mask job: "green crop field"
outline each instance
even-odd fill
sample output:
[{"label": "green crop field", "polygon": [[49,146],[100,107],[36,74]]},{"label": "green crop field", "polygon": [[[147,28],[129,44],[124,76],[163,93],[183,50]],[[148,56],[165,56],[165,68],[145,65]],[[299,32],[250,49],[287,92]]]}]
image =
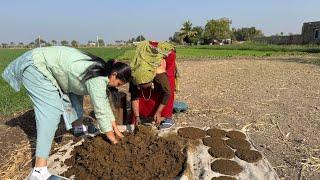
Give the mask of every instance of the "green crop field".
[{"label": "green crop field", "polygon": [[[282,45],[271,45],[248,43],[237,44],[218,46],[177,46],[177,59],[190,59],[194,60],[203,58],[210,59],[228,58],[237,57],[276,57],[287,56],[308,55],[312,55],[320,58],[320,46],[312,45],[311,46],[293,45],[288,46]],[[9,116],[16,112],[31,108],[31,103],[24,89],[20,93],[15,93],[4,80],[0,77],[0,116]],[[135,51],[133,47],[109,47],[107,48],[81,48],[82,51],[86,51],[96,55],[105,59],[119,59],[127,62],[133,58]],[[28,50],[26,49],[0,49],[0,73],[2,73],[5,67],[13,60]]]}]

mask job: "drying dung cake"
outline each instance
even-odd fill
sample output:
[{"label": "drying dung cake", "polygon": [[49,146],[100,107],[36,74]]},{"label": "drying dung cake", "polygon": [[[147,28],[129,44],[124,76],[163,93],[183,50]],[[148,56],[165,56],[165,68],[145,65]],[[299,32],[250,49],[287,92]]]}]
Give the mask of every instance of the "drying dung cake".
[{"label": "drying dung cake", "polygon": [[178,133],[181,137],[191,139],[201,139],[205,137],[206,133],[204,130],[198,128],[192,127],[188,127],[184,128],[180,128],[178,131]]},{"label": "drying dung cake", "polygon": [[235,153],[237,157],[241,159],[250,163],[253,163],[258,161],[262,159],[262,155],[258,151],[252,150],[237,150],[236,153]]},{"label": "drying dung cake", "polygon": [[231,159],[235,157],[235,155],[234,151],[230,148],[226,146],[213,146],[215,147],[211,147],[208,151],[208,153],[212,156],[216,158],[220,158]]},{"label": "drying dung cake", "polygon": [[224,140],[220,138],[210,137],[206,137],[202,139],[202,141],[205,146],[211,147],[220,146],[224,146],[222,147],[226,146],[226,144]]},{"label": "drying dung cake", "polygon": [[246,139],[246,135],[243,133],[239,131],[231,130],[232,131],[228,131],[226,134],[227,137],[233,139]]},{"label": "drying dung cake", "polygon": [[212,129],[208,129],[206,132],[208,136],[219,138],[224,138],[226,135],[226,131],[225,131],[221,129],[215,128],[211,128]]},{"label": "drying dung cake", "polygon": [[211,163],[211,169],[216,172],[227,175],[236,175],[243,171],[243,169],[237,162],[229,160],[222,159],[218,159]]},{"label": "drying dung cake", "polygon": [[226,142],[227,145],[234,149],[250,149],[250,145],[251,146],[249,142],[243,139],[227,139]]},{"label": "drying dung cake", "polygon": [[214,177],[210,180],[238,180],[236,178],[228,176],[220,176],[218,177]]}]

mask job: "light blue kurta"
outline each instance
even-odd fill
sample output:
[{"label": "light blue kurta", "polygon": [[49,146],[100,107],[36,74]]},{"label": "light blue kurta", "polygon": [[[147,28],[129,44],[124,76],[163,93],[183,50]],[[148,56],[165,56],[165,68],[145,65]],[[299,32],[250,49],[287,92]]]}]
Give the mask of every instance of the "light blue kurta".
[{"label": "light blue kurta", "polygon": [[[84,83],[81,83],[82,73],[95,62],[89,61],[90,57],[78,50],[73,48],[60,46],[51,47],[37,48],[27,52],[12,62],[4,71],[2,77],[18,92],[22,82],[26,88],[34,106],[36,116],[38,139],[45,142],[39,138],[39,135],[49,136],[51,140],[52,132],[48,135],[48,131],[55,131],[61,114],[63,114],[67,129],[71,129],[71,122],[72,122],[83,115],[82,101],[83,95],[90,95],[90,97],[101,132],[105,132],[112,131],[112,123],[115,119],[106,94],[108,82],[108,77],[96,77],[88,80]],[[41,157],[46,157],[49,152],[43,146],[48,146],[43,142],[37,144],[37,149],[36,153]],[[38,132],[41,127],[43,132]],[[39,149],[44,149],[46,150],[38,150]]]}]

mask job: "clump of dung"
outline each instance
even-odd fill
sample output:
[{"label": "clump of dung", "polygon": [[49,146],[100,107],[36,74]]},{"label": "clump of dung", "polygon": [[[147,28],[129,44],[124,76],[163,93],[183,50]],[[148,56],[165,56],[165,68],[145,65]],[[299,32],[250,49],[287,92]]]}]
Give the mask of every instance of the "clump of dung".
[{"label": "clump of dung", "polygon": [[262,155],[258,151],[252,150],[237,150],[236,153],[235,153],[237,157],[241,159],[250,163],[258,162],[258,161],[262,159]]},{"label": "clump of dung", "polygon": [[222,147],[226,146],[226,144],[224,140],[220,138],[210,137],[206,137],[202,139],[204,145],[209,147],[213,147],[217,146],[221,147],[222,145]]},{"label": "clump of dung", "polygon": [[226,134],[227,137],[233,139],[246,139],[246,135],[243,133],[239,131],[231,130],[233,131],[228,131]]},{"label": "clump of dung", "polygon": [[211,169],[216,172],[227,175],[236,175],[243,171],[243,169],[239,164],[234,161],[222,159],[220,159],[211,163]]},{"label": "clump of dung", "polygon": [[235,155],[234,151],[230,148],[226,146],[222,147],[224,146],[214,146],[216,147],[211,147],[208,151],[208,153],[212,156],[216,158],[220,158],[231,159],[235,157]]},{"label": "clump of dung", "polygon": [[214,177],[210,180],[236,180],[236,178],[228,176],[221,176],[217,177]]},{"label": "clump of dung", "polygon": [[191,139],[201,139],[205,137],[206,135],[205,131],[201,129],[193,127],[188,127],[184,128],[180,128],[178,131],[178,133],[181,137]]},{"label": "clump of dung", "polygon": [[231,148],[239,150],[242,149],[248,149],[248,151],[251,147],[250,143],[247,141],[243,139],[228,139],[227,141],[226,139],[227,146],[228,144]]},{"label": "clump of dung", "polygon": [[206,132],[208,136],[219,138],[224,138],[226,135],[226,131],[225,131],[221,129],[215,128],[216,127],[210,129],[209,128]]}]

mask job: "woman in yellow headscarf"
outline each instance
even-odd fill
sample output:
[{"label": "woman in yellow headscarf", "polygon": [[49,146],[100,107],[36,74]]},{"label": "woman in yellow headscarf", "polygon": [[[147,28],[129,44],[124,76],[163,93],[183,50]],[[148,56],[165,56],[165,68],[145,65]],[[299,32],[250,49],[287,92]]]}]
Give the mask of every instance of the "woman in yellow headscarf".
[{"label": "woman in yellow headscarf", "polygon": [[170,128],[175,123],[172,118],[174,97],[175,77],[175,73],[176,65],[175,61],[176,57],[175,47],[171,44],[164,42],[141,41],[137,48],[135,56],[130,65],[132,69],[133,82],[130,85],[130,89],[132,105],[132,123],[143,122],[150,122],[152,121],[159,125],[160,129]]}]

